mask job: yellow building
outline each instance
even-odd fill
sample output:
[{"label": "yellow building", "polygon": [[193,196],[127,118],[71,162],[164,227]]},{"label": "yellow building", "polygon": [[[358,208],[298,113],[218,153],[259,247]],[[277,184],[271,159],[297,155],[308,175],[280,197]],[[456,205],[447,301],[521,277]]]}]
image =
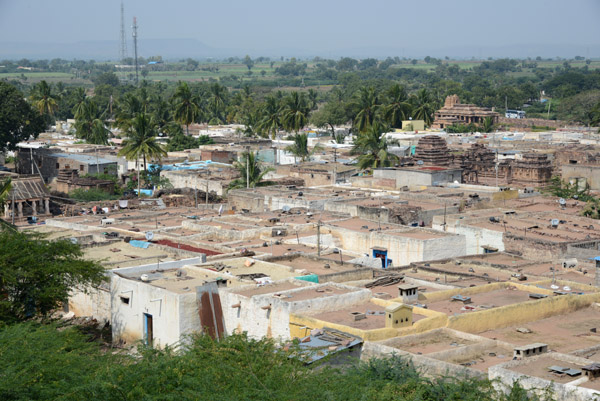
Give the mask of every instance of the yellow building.
[{"label": "yellow building", "polygon": [[424,131],[425,129],[425,124],[424,120],[405,120],[407,121],[402,121],[402,130],[405,131]]},{"label": "yellow building", "polygon": [[412,321],[413,307],[409,305],[396,303],[391,305],[390,305],[385,308],[386,318],[386,328],[397,328],[408,327],[412,326]]}]

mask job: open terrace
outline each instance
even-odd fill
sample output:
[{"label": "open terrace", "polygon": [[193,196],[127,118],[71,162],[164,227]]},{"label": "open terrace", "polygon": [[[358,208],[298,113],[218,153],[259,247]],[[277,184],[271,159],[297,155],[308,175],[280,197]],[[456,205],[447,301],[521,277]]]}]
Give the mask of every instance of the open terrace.
[{"label": "open terrace", "polygon": [[529,292],[521,290],[515,287],[509,286],[510,287],[469,295],[471,303],[464,303],[458,300],[448,299],[431,302],[427,301],[423,302],[429,309],[445,313],[449,315],[464,313],[468,313],[477,310],[489,309],[519,303],[530,301]]},{"label": "open terrace", "polygon": [[[594,306],[575,311],[535,321],[482,332],[478,335],[518,345],[525,345],[538,342],[547,343],[550,350],[563,353],[569,353],[573,351],[600,345],[600,333],[593,333],[592,329],[600,328],[600,311]],[[600,361],[600,357],[596,356],[597,360]]]}]

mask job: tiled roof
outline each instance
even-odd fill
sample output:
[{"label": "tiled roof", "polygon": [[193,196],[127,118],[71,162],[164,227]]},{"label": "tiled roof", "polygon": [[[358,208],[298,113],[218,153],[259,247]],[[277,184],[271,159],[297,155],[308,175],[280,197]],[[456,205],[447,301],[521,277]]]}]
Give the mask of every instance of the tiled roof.
[{"label": "tiled roof", "polygon": [[13,200],[13,194],[14,196],[14,200],[23,200],[49,197],[49,193],[40,177],[30,177],[24,178],[13,179],[11,185],[11,190],[8,195],[7,200],[9,201]]}]

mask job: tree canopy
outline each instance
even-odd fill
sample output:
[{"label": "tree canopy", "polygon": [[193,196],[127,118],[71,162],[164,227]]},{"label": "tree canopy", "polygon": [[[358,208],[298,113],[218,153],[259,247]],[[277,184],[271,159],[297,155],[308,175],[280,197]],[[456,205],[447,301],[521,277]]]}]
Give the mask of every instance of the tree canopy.
[{"label": "tree canopy", "polygon": [[[163,400],[326,400],[333,401],[359,400],[436,401],[445,400],[486,401],[535,401],[537,397],[529,396],[517,383],[507,395],[494,389],[490,381],[461,377],[425,378],[406,360],[397,356],[365,362],[352,361],[342,368],[321,365],[319,369],[312,369],[293,356],[297,348],[293,345],[287,351],[270,339],[254,340],[238,334],[216,341],[207,336],[193,336],[188,343],[177,349],[158,350],[140,346],[136,356],[104,351],[78,328],[27,323],[10,326],[0,330],[0,358],[3,368],[0,374],[0,399],[13,401],[20,400],[80,400],[84,399],[112,401]],[[551,399],[551,392],[545,399]]]},{"label": "tree canopy", "polygon": [[14,86],[5,82],[0,81],[0,151],[15,150],[18,143],[27,140],[31,135],[35,138],[44,130],[45,126],[44,120],[41,114],[32,108],[30,104],[26,101],[23,94]]},{"label": "tree canopy", "polygon": [[0,234],[0,300],[0,321],[7,322],[19,321],[38,315],[45,316],[64,302],[73,288],[100,284],[104,279],[104,269],[97,263],[83,259],[83,254],[78,245],[66,240],[50,241],[46,240],[39,234],[30,234],[16,231],[2,230]]}]

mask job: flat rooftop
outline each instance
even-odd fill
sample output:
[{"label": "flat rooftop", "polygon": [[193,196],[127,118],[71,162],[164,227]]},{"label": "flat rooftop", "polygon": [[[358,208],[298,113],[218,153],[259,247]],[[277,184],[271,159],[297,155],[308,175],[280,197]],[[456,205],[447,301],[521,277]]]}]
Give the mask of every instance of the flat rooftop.
[{"label": "flat rooftop", "polygon": [[384,341],[385,345],[415,354],[422,355],[459,348],[477,343],[472,340],[459,337],[455,335],[449,330],[434,330],[423,334],[411,335],[403,337],[398,337]]},{"label": "flat rooftop", "polygon": [[[256,259],[240,257],[242,258],[229,259],[221,260],[217,262],[207,264],[199,265],[201,268],[212,270],[220,274],[228,274],[232,276],[255,274],[263,274],[271,278],[272,281],[277,281],[295,277],[298,274],[288,267],[266,262]],[[253,262],[252,266],[245,266],[246,262]],[[222,270],[218,271],[217,267],[224,266]]]},{"label": "flat rooftop", "polygon": [[[550,350],[562,353],[569,353],[573,351],[600,345],[600,335],[589,331],[593,328],[600,328],[600,311],[593,307],[589,307],[580,310],[535,321],[482,332],[478,334],[488,338],[504,341],[516,345],[526,345],[537,342],[547,343]],[[530,333],[520,333],[516,328],[525,328],[531,331]]]},{"label": "flat rooftop", "polygon": [[[313,318],[332,323],[343,325],[357,329],[368,330],[383,328],[385,328],[385,307],[381,306],[369,301],[350,306],[346,308],[311,315]],[[366,318],[356,321],[353,312],[366,313]],[[413,312],[413,323],[426,317]]]},{"label": "flat rooftop", "polygon": [[[432,302],[427,301],[423,302],[429,309],[445,313],[449,315],[464,313],[469,313],[474,311],[509,305],[517,303],[527,302],[531,300],[529,297],[530,292],[523,291],[519,290],[514,287],[510,287],[505,289],[500,289],[472,295],[468,295],[471,299],[472,303],[466,304],[460,301],[454,301],[450,299]],[[474,310],[467,309],[474,306]]]},{"label": "flat rooftop", "polygon": [[557,366],[580,370],[583,365],[567,362],[553,357],[551,353],[550,354],[542,355],[532,360],[514,367],[506,368],[509,370],[520,373],[540,378],[558,383],[564,384],[581,378],[583,374],[582,375],[573,377],[566,374],[560,374],[552,372],[548,368],[552,366]]},{"label": "flat rooftop", "polygon": [[398,198],[399,199],[391,199],[383,197],[380,200],[379,197],[370,197],[372,198],[358,199],[354,201],[346,202],[349,204],[374,208],[384,207],[389,208],[419,208],[423,210],[436,210],[444,208],[444,202],[436,202],[432,200],[406,200]]},{"label": "flat rooftop", "polygon": [[487,372],[488,368],[495,365],[511,361],[513,357],[513,350],[508,348],[495,345],[491,345],[480,350],[460,354],[447,358],[438,358],[434,355],[431,356],[432,358],[467,367],[485,372]]},{"label": "flat rooftop", "polygon": [[563,214],[572,215],[576,216],[580,215],[586,204],[587,203],[572,199],[568,199],[564,208],[558,203],[559,197],[545,196],[540,195],[538,196],[508,200],[502,202],[503,207],[507,207],[516,209],[520,211],[535,212],[557,212]]},{"label": "flat rooftop", "polygon": [[[336,262],[329,260],[325,261],[307,257],[305,256],[300,256],[290,255],[289,257],[272,261],[272,263],[288,266],[293,269],[298,270],[306,270],[308,273],[320,275],[332,274],[360,269],[364,267],[348,263],[342,264],[337,261]],[[326,263],[329,267],[325,267]]]},{"label": "flat rooftop", "polygon": [[173,260],[182,259],[173,252],[155,247],[151,246],[145,249],[135,247],[128,243],[121,241],[94,247],[88,247],[83,249],[84,257],[87,259],[95,260],[108,267],[113,268],[147,264],[150,263],[155,263],[157,259],[164,260]]},{"label": "flat rooftop", "polygon": [[364,233],[377,231],[383,234],[412,239],[423,240],[443,238],[451,234],[435,231],[428,229],[416,228],[412,228],[400,225],[390,223],[386,223],[368,220],[356,217],[336,221],[328,224],[329,226],[342,228]]},{"label": "flat rooftop", "polygon": [[[511,233],[520,236],[557,243],[590,240],[600,238],[600,233],[594,226],[594,222],[598,226],[597,221],[579,216],[568,216],[549,213],[532,215],[516,213],[502,216],[498,215],[500,222],[492,222],[488,220],[483,220],[466,224],[495,231]],[[550,224],[552,219],[557,219],[559,222],[558,226],[554,227]]]},{"label": "flat rooftop", "polygon": [[330,297],[338,295],[346,294],[357,291],[357,289],[340,287],[332,284],[324,284],[326,285],[306,287],[300,290],[282,293],[279,297],[283,300],[290,302],[304,301],[305,300],[313,299]]},{"label": "flat rooftop", "polygon": [[299,280],[289,280],[287,281],[279,282],[260,286],[256,286],[252,288],[244,288],[237,290],[233,290],[234,293],[250,298],[250,297],[268,294],[278,294],[287,291],[300,288],[307,286],[312,285],[311,283]]}]

